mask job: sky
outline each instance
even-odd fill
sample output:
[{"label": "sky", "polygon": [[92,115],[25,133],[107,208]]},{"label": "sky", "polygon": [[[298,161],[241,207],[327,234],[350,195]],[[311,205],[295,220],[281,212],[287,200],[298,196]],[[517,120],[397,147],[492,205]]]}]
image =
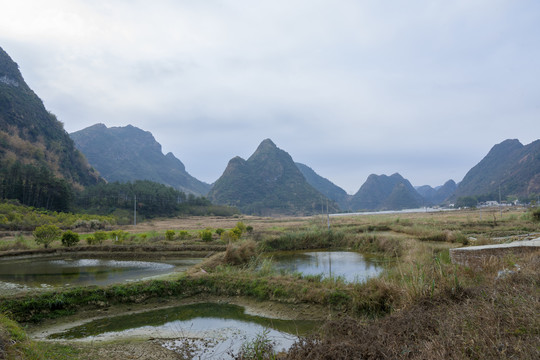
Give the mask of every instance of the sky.
[{"label": "sky", "polygon": [[109,127],[132,125],[151,132],[164,149],[181,160],[190,174],[210,184],[221,176],[229,160],[238,155],[246,160],[263,140],[270,137],[277,146],[353,195],[371,174],[400,174],[414,185],[441,185],[451,178],[457,182],[488,153],[492,146],[512,137],[526,144],[540,138],[540,1],[534,0],[387,0],[256,0],[150,0],[0,0],[0,46],[17,62],[25,80],[70,133],[101,122]]}]

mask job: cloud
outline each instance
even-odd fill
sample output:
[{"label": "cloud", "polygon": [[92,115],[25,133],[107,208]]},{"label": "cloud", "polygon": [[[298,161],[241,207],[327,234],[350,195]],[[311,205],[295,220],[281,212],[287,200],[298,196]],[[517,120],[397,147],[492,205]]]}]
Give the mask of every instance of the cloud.
[{"label": "cloud", "polygon": [[192,174],[210,183],[217,179],[232,156],[248,157],[261,140],[270,137],[284,150],[353,193],[371,173],[401,173],[416,185],[428,183],[435,186],[451,178],[457,181],[488,152],[491,146],[507,138],[518,138],[525,144],[537,138],[540,109],[538,105],[540,48],[536,45],[540,26],[540,4],[534,1],[411,1],[407,2],[302,0],[291,2],[282,0],[251,2],[246,0],[182,1],[115,1],[53,0],[46,3],[28,0],[10,1],[0,0],[0,44],[19,64],[27,82],[72,132],[101,121],[109,126],[134,125],[152,132],[163,148],[179,157]]}]

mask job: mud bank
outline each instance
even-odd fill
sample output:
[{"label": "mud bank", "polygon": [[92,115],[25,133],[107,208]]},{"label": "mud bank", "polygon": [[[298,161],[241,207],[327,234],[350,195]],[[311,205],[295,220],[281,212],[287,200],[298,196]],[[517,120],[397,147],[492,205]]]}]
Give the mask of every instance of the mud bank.
[{"label": "mud bank", "polygon": [[53,257],[61,256],[80,257],[94,257],[121,259],[132,259],[136,260],[147,259],[160,259],[184,257],[205,257],[215,253],[225,251],[226,245],[182,245],[174,246],[152,245],[104,245],[102,246],[83,246],[60,248],[37,249],[0,252],[0,261],[4,260]]}]

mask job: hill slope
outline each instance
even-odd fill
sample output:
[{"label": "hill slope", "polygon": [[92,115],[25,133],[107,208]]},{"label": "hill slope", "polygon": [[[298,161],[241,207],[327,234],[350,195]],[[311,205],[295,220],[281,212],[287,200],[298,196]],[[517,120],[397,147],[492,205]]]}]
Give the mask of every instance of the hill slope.
[{"label": "hill slope", "polygon": [[455,193],[455,197],[471,196],[482,196],[494,200],[498,200],[499,185],[503,199],[507,196],[528,197],[531,195],[540,193],[540,140],[537,140],[525,146],[516,139],[511,140],[509,139],[495,145],[483,159],[466,174],[463,180],[459,185]]},{"label": "hill slope", "polygon": [[56,209],[63,209],[72,186],[79,187],[99,183],[100,177],[88,164],[83,155],[77,150],[62,124],[55,116],[46,110],[41,100],[26,84],[17,65],[1,47],[0,50],[0,185],[0,198],[18,198],[23,204]]},{"label": "hill slope", "polygon": [[[278,148],[270,139],[266,139],[259,145],[257,149],[247,161],[237,156],[230,160],[228,165],[221,177],[214,184],[208,196],[211,201],[215,203],[235,206],[245,213],[263,215],[300,215],[320,212],[321,204],[326,204],[326,197],[310,185],[308,183],[288,153]],[[337,205],[330,200],[330,211],[337,211]]]},{"label": "hill slope", "polygon": [[423,206],[423,198],[412,186],[409,181],[404,178],[400,174],[396,173],[390,176],[371,174],[355,195],[351,198],[351,208],[353,211],[364,210],[399,210],[409,208],[417,208]]},{"label": "hill slope", "polygon": [[442,204],[446,200],[453,195],[457,188],[457,184],[452,180],[448,180],[444,185],[433,188],[428,185],[421,186],[416,189],[419,194],[424,198],[426,205],[438,205]]},{"label": "hill slope", "polygon": [[116,181],[122,182],[140,180],[148,180],[164,184],[185,192],[200,195],[206,195],[210,189],[210,185],[196,179],[186,172],[184,164],[171,153],[164,155],[160,146],[151,133],[130,125],[123,127],[114,127],[108,128],[103,124],[97,124],[70,134],[78,149],[84,153],[89,161],[101,174],[107,180],[111,182]]},{"label": "hill slope", "polygon": [[296,165],[310,185],[330,199],[336,202],[342,210],[347,210],[349,206],[349,196],[346,191],[341,188],[333,183],[329,180],[319,175],[311,168],[306,165],[299,163],[295,163]]}]

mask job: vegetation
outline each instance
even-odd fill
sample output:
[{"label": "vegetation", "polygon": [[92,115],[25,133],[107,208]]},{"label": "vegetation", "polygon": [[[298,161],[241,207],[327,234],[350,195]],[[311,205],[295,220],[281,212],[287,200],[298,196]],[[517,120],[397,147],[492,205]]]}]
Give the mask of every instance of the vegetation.
[{"label": "vegetation", "polygon": [[88,187],[76,197],[76,207],[94,213],[105,215],[117,215],[121,224],[133,223],[133,213],[135,205],[139,221],[162,216],[193,215],[206,215],[231,216],[239,212],[232,207],[212,205],[210,201],[203,197],[196,197],[192,194],[188,195],[169,186],[145,180],[139,180],[132,182],[122,183],[116,182]]},{"label": "vegetation", "polygon": [[212,241],[212,230],[207,228],[199,232],[200,237],[202,240],[207,242]]},{"label": "vegetation", "polygon": [[[218,204],[227,204],[238,208],[245,214],[263,215],[286,214],[291,215],[319,213],[323,201],[326,205],[326,198],[308,183],[288,153],[276,147],[270,139],[266,139],[259,146],[255,152],[247,161],[237,157],[230,161],[224,173],[215,183],[208,195],[209,199]],[[337,212],[339,208],[335,202],[329,201],[330,211]]]},{"label": "vegetation", "polygon": [[43,208],[48,210],[65,211],[69,209],[69,200],[75,188],[97,183],[100,178],[90,167],[80,152],[75,149],[74,144],[55,116],[46,110],[41,100],[26,84],[16,64],[4,50],[0,48],[0,77],[6,81],[0,81],[0,199],[17,199],[21,204]]},{"label": "vegetation", "polygon": [[69,247],[75,245],[80,241],[79,234],[71,231],[72,230],[66,230],[62,235],[61,241],[63,246]]},{"label": "vegetation", "polygon": [[536,141],[524,146],[517,139],[504,141],[494,146],[482,160],[468,172],[460,183],[455,194],[456,198],[470,196],[477,196],[481,195],[486,199],[481,201],[492,200],[499,201],[499,193],[504,200],[510,195],[523,199],[534,199],[538,193],[540,193],[540,182],[537,175],[540,171],[540,141]]},{"label": "vegetation", "polygon": [[[283,357],[293,359],[347,358],[351,352],[367,359],[390,358],[433,359],[492,358],[537,358],[540,329],[537,318],[540,265],[538,254],[518,258],[508,257],[486,262],[480,270],[450,263],[448,249],[464,242],[484,243],[493,238],[539,232],[540,224],[533,221],[532,212],[495,212],[481,216],[476,210],[435,214],[415,214],[335,218],[329,231],[318,218],[291,222],[276,220],[271,225],[261,221],[256,223],[257,231],[251,235],[243,231],[241,240],[229,244],[224,252],[214,255],[176,279],[150,281],[105,287],[74,288],[3,299],[0,303],[0,311],[20,322],[36,322],[90,309],[105,308],[114,304],[142,303],[150,299],[177,299],[195,296],[241,296],[293,304],[312,304],[337,315],[316,334],[302,339]],[[348,283],[339,278],[325,278],[277,271],[272,265],[271,259],[261,255],[261,251],[312,248],[350,248],[387,256],[390,260],[381,277],[371,279],[363,283]],[[274,354],[262,333],[259,342],[245,343],[243,358],[273,358]],[[499,270],[512,266],[517,262],[522,270],[501,276]],[[164,236],[164,231],[148,235],[148,242],[153,237]],[[239,226],[230,220],[228,232]],[[496,223],[490,218],[498,216]]]},{"label": "vegetation", "polygon": [[173,230],[166,230],[165,233],[165,238],[170,241],[172,241],[174,239],[175,235],[175,231]]},{"label": "vegetation", "polygon": [[355,195],[350,199],[350,208],[355,211],[360,210],[398,210],[410,208],[420,208],[424,203],[422,196],[413,188],[409,181],[404,178],[400,174],[396,173],[390,176],[371,174]]},{"label": "vegetation", "polygon": [[23,231],[31,231],[39,226],[49,224],[54,224],[63,229],[80,229],[87,230],[102,229],[110,226],[116,224],[116,219],[112,216],[106,216],[83,214],[63,213],[43,210],[21,205],[16,201],[0,202],[0,230]]},{"label": "vegetation", "polygon": [[61,236],[61,230],[55,225],[42,225],[34,230],[33,235],[37,244],[43,244],[45,248],[48,248],[49,244],[56,240]]},{"label": "vegetation", "polygon": [[[160,145],[154,138],[151,133],[130,125],[123,127],[114,127],[108,128],[102,124],[97,124],[70,134],[79,149],[83,152],[90,162],[108,182],[130,182],[140,179],[145,179],[162,184],[166,184],[175,189],[195,194],[206,195],[210,189],[210,185],[198,180],[187,173],[184,164],[171,153],[164,155]],[[119,154],[119,156],[110,156],[110,154]]]}]

